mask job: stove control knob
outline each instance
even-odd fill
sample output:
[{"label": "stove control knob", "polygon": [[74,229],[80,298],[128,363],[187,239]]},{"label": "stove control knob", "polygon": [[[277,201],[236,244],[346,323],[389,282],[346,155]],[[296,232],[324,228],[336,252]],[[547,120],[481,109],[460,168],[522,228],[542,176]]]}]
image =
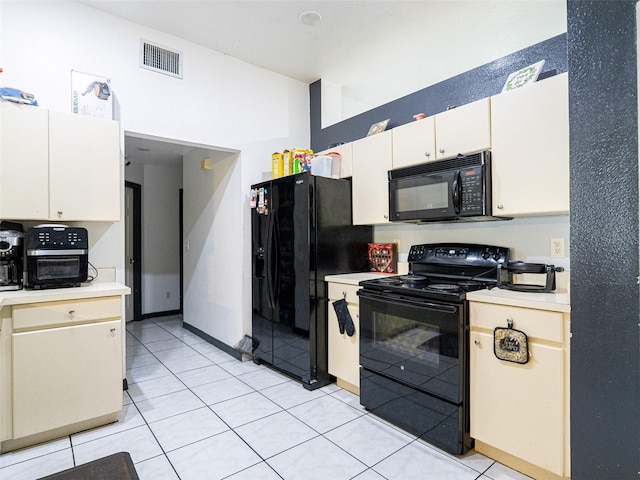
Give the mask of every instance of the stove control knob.
[{"label": "stove control knob", "polygon": [[502,255],[501,255],[500,251],[496,251],[496,252],[493,256],[494,260],[498,261],[500,260]]},{"label": "stove control knob", "polygon": [[490,258],[491,255],[488,249],[482,253],[482,258],[486,260]]}]

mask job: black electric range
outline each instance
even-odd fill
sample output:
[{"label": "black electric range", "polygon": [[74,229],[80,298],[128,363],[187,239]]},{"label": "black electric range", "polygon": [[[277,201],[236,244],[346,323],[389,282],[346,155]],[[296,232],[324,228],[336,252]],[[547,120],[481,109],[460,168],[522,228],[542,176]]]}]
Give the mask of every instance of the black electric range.
[{"label": "black electric range", "polygon": [[359,290],[360,360],[360,403],[372,413],[394,423],[425,440],[451,453],[462,454],[472,447],[469,429],[469,318],[466,292],[496,286],[498,265],[509,260],[509,249],[495,246],[456,243],[415,245],[411,247],[408,258],[410,266],[409,274],[363,281]]}]

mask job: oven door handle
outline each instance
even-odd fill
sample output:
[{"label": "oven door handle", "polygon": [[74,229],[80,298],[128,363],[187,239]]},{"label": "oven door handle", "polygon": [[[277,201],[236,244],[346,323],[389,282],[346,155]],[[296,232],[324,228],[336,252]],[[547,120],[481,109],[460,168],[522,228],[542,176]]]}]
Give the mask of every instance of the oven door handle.
[{"label": "oven door handle", "polygon": [[458,306],[453,305],[437,304],[426,301],[415,300],[405,297],[393,297],[385,295],[380,295],[370,292],[366,292],[361,289],[357,293],[361,298],[382,301],[386,303],[398,306],[405,306],[409,305],[445,313],[458,313]]}]

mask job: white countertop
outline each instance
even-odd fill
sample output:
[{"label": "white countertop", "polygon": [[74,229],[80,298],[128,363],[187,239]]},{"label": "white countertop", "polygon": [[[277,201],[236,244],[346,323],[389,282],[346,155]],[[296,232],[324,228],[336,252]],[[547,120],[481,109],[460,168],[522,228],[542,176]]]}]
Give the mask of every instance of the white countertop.
[{"label": "white countertop", "polygon": [[496,287],[489,290],[481,290],[470,292],[466,295],[467,300],[488,303],[514,306],[556,311],[570,313],[570,297],[568,291],[562,291],[560,290],[549,293],[532,293],[515,291],[502,289]]},{"label": "white countertop", "polygon": [[0,292],[0,306],[14,305],[54,301],[74,300],[79,299],[120,295],[126,295],[131,293],[131,289],[125,285],[117,282],[96,282],[98,283],[88,284],[79,287],[61,288],[56,288],[36,290],[23,289],[23,290]]},{"label": "white countertop", "polygon": [[323,279],[327,282],[339,283],[353,285],[358,286],[361,281],[374,279],[382,277],[394,276],[399,275],[395,273],[393,274],[374,272],[362,272],[358,273],[350,273],[346,274],[328,275]]}]

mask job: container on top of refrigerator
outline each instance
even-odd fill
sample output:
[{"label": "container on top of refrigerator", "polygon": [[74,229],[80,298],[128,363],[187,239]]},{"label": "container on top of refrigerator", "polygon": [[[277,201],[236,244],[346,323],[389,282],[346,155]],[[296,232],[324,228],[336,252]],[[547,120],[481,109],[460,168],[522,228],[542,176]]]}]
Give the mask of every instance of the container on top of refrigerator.
[{"label": "container on top of refrigerator", "polygon": [[284,176],[284,161],[283,154],[279,152],[274,152],[271,157],[271,163],[272,179],[280,178]]}]

